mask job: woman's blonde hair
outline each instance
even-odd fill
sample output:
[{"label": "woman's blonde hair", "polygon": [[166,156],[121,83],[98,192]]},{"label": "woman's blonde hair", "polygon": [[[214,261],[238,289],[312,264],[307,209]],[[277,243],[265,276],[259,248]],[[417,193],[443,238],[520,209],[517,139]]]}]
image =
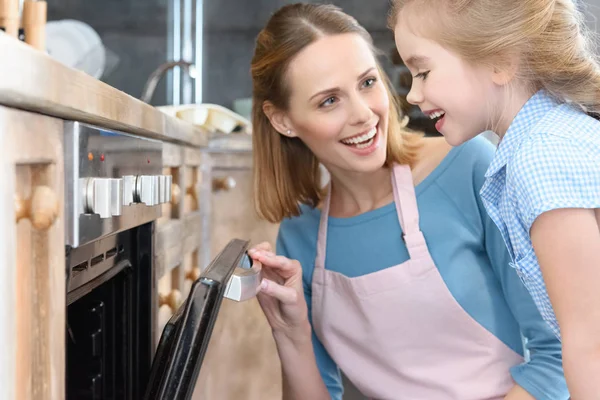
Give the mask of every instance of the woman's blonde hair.
[{"label": "woman's blonde hair", "polygon": [[482,63],[501,68],[510,66],[511,61],[518,60],[515,78],[519,85],[524,84],[532,92],[543,89],[560,101],[573,103],[580,106],[584,111],[596,114],[600,112],[600,68],[591,48],[592,42],[583,20],[583,15],[573,0],[393,0],[388,22],[390,29],[396,28],[400,11],[406,9],[401,21],[410,23],[412,29],[437,42],[444,47],[455,52],[465,60],[475,63]]},{"label": "woman's blonde hair", "polygon": [[[264,219],[276,223],[287,217],[300,215],[300,202],[316,208],[323,196],[319,162],[312,152],[299,138],[288,138],[276,131],[263,111],[263,104],[268,101],[281,110],[288,110],[290,89],[286,84],[286,71],[291,61],[302,49],[324,36],[348,33],[356,33],[369,43],[375,52],[370,35],[356,20],[333,5],[323,5],[299,3],[282,7],[270,19],[265,27],[258,35],[251,65],[251,73],[253,85],[253,102],[252,106],[254,195],[256,212]],[[400,111],[392,93],[391,86],[382,68],[377,65],[390,100],[386,167],[396,163],[411,164],[416,157],[421,137],[404,129],[407,120],[400,121]]]}]

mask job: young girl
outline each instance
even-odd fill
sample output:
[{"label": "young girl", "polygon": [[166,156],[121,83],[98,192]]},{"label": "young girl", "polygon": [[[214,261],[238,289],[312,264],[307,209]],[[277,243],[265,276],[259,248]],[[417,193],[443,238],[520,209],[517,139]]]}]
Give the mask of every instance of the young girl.
[{"label": "young girl", "polygon": [[[481,138],[452,149],[441,138],[427,139],[402,129],[386,78],[375,58],[370,36],[356,21],[333,6],[300,4],[286,6],[276,12],[258,36],[251,71],[253,82],[253,148],[256,202],[259,213],[272,222],[281,222],[276,256],[267,243],[250,252],[252,257],[263,264],[264,286],[258,298],[272,327],[282,364],[285,399],[342,399],[341,370],[366,397],[381,399],[473,400],[492,399],[567,399],[568,395],[562,371],[560,343],[540,316],[529,294],[508,262],[509,256],[497,228],[486,215],[478,194],[493,153],[493,146]],[[320,163],[328,169],[331,183],[324,190],[321,182]],[[532,359],[525,362],[521,334],[527,338]]]},{"label": "young girl", "polygon": [[481,194],[486,210],[499,228],[510,252],[514,267],[531,294],[545,320],[562,341],[566,376],[574,399],[600,399],[600,123],[589,114],[600,114],[600,69],[590,50],[591,45],[583,34],[582,16],[574,0],[395,0],[390,18],[399,53],[415,77],[408,100],[436,119],[436,126],[450,144],[459,145],[487,129],[493,129],[502,140],[488,170]]}]

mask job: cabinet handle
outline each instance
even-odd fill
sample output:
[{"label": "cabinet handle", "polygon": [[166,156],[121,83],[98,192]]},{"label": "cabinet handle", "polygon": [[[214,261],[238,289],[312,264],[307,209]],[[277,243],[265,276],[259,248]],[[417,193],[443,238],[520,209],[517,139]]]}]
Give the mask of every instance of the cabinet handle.
[{"label": "cabinet handle", "polygon": [[190,196],[191,202],[191,206],[192,210],[198,210],[199,206],[199,204],[198,197],[196,188],[197,189],[195,185],[190,185],[186,190],[186,196]]},{"label": "cabinet handle", "polygon": [[228,191],[236,187],[236,182],[234,178],[232,177],[224,177],[222,178],[214,178],[212,182],[212,185],[213,191],[220,191],[218,190]]},{"label": "cabinet handle", "polygon": [[186,273],[185,278],[194,282],[199,279],[201,272],[199,267],[195,267]]},{"label": "cabinet handle", "polygon": [[18,38],[19,24],[19,4],[18,0],[0,0],[0,28],[3,28],[6,34],[14,38]]},{"label": "cabinet handle", "polygon": [[47,4],[45,1],[35,0],[31,0],[23,2],[23,9],[22,14],[23,26],[25,34],[25,42],[37,49],[46,53],[46,35],[45,30],[47,19]]},{"label": "cabinet handle", "polygon": [[174,314],[182,303],[182,295],[180,291],[174,288],[169,294],[165,295],[159,293],[159,307],[164,305],[168,305],[172,310]]},{"label": "cabinet handle", "polygon": [[174,205],[178,205],[180,201],[181,197],[181,190],[178,184],[174,183],[171,186],[171,204]]},{"label": "cabinet handle", "polygon": [[22,219],[30,219],[32,225],[34,229],[44,231],[51,227],[55,221],[58,215],[59,203],[57,196],[50,187],[41,185],[34,188],[30,199],[22,199],[17,196],[15,198],[16,222],[18,222]]}]

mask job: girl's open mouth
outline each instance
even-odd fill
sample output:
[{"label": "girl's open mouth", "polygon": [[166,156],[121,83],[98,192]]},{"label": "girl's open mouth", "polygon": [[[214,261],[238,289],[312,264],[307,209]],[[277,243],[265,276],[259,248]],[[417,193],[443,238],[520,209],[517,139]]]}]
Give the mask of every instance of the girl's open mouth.
[{"label": "girl's open mouth", "polygon": [[429,118],[435,121],[435,129],[439,132],[441,128],[443,125],[445,117],[445,111],[439,110],[428,114]]}]

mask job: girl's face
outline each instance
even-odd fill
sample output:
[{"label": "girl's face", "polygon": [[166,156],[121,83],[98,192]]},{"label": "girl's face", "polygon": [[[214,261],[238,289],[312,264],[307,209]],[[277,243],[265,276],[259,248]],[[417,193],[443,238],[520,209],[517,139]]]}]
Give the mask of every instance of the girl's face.
[{"label": "girl's face", "polygon": [[413,83],[407,99],[410,103],[419,106],[423,113],[436,121],[436,128],[445,138],[450,145],[457,146],[488,129],[497,121],[496,115],[502,103],[503,87],[495,83],[495,76],[490,68],[472,65],[434,41],[417,35],[412,31],[402,15],[405,11],[401,11],[394,31],[397,50],[413,76]]},{"label": "girl's face", "polygon": [[290,93],[289,108],[286,113],[276,112],[270,116],[271,121],[276,129],[284,135],[288,132],[303,141],[332,174],[338,172],[371,172],[380,168],[385,163],[389,109],[389,97],[380,76],[374,55],[368,43],[357,34],[350,33],[323,37],[303,49],[290,63],[286,77]]}]

